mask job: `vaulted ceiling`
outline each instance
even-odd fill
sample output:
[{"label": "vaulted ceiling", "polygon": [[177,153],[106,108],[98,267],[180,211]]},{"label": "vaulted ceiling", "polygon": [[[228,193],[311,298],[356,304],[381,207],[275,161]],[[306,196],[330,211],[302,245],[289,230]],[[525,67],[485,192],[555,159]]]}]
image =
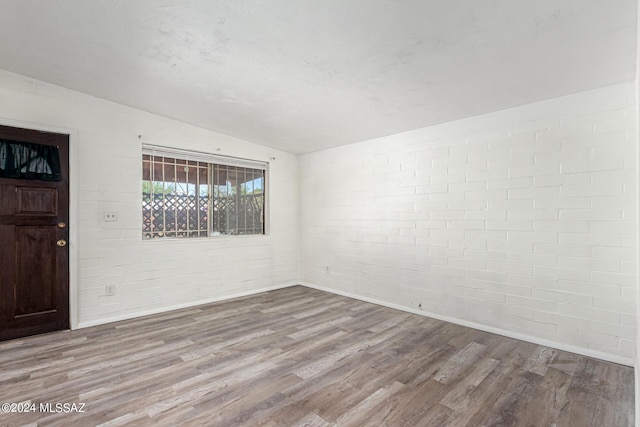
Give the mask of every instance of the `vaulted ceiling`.
[{"label": "vaulted ceiling", "polygon": [[310,152],[635,79],[636,0],[583,1],[579,0],[183,0],[0,0],[0,68],[123,104],[294,153]]}]

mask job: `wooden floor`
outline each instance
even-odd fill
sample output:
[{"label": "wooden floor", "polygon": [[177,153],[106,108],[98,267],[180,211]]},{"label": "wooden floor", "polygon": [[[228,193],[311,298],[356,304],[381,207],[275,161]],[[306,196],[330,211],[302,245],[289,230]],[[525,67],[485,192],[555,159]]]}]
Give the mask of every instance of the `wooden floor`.
[{"label": "wooden floor", "polygon": [[[633,369],[625,367],[301,287],[294,287],[258,295],[112,324],[0,343],[0,402],[31,402],[37,412],[0,414],[0,425],[112,426],[121,425],[296,426],[633,426]],[[52,404],[45,413],[39,412],[41,404]],[[63,413],[72,407],[85,412]]]}]

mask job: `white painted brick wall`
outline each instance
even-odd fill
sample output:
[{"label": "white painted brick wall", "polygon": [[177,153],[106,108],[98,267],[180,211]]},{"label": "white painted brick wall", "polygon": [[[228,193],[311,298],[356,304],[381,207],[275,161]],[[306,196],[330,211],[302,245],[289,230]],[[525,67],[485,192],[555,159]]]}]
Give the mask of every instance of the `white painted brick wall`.
[{"label": "white painted brick wall", "polygon": [[636,122],[633,84],[623,84],[303,156],[300,160],[302,279],[313,284],[409,307],[506,330],[627,358],[634,357],[636,264]]},{"label": "white painted brick wall", "polygon": [[[279,285],[296,280],[298,276],[298,207],[298,157],[209,131],[5,72],[0,72],[0,123],[61,128],[72,132],[71,147],[78,154],[71,165],[71,209],[78,211],[76,221],[69,224],[77,231],[78,239],[69,243],[79,255],[77,271],[72,271],[72,278],[77,285],[80,323],[98,323],[105,320],[173,307]],[[267,161],[271,163],[269,172],[270,236],[162,241],[141,241],[141,142]],[[102,221],[104,211],[118,211],[118,222],[106,223]],[[105,285],[116,285],[116,296],[105,296]]]}]

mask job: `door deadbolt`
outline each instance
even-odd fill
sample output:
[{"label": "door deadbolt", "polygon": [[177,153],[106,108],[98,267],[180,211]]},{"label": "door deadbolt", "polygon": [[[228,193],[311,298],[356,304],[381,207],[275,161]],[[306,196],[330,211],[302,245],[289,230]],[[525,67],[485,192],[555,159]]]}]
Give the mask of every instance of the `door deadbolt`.
[{"label": "door deadbolt", "polygon": [[66,223],[64,222],[59,222],[57,225],[58,228],[62,229],[66,228]]},{"label": "door deadbolt", "polygon": [[57,246],[62,247],[63,247],[67,245],[67,241],[63,239],[61,239],[56,242]]}]

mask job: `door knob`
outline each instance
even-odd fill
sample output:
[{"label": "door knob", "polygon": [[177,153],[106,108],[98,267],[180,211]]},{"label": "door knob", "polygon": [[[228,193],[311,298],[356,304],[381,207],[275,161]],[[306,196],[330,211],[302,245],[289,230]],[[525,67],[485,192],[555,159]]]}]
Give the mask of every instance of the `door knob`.
[{"label": "door knob", "polygon": [[63,239],[61,239],[56,242],[57,246],[62,247],[63,247],[67,245],[67,241]]}]

